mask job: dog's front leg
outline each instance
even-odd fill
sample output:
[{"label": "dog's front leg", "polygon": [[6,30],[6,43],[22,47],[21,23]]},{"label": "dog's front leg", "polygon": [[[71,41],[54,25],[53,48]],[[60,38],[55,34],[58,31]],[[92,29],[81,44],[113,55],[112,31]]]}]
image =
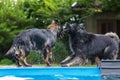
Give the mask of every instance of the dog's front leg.
[{"label": "dog's front leg", "polygon": [[64,64],[68,62],[74,58],[75,56],[75,52],[72,45],[72,40],[70,35],[68,35],[69,37],[69,46],[71,53],[71,55],[64,59],[61,63],[62,64]]},{"label": "dog's front leg", "polygon": [[52,50],[49,46],[46,48],[48,55],[48,60],[51,65],[53,63],[52,54]]},{"label": "dog's front leg", "polygon": [[47,53],[47,50],[44,50],[43,56],[44,58],[44,62],[48,65],[46,66],[51,66],[50,62],[48,61],[49,59],[49,53]]},{"label": "dog's front leg", "polygon": [[53,62],[52,56],[52,52],[53,51],[49,52],[49,61],[51,65]]},{"label": "dog's front leg", "polygon": [[71,55],[64,59],[61,63],[62,64],[64,64],[68,62],[74,58],[75,54],[71,54]]},{"label": "dog's front leg", "polygon": [[20,62],[20,60],[16,60],[16,63],[17,67],[21,67],[22,65]]},{"label": "dog's front leg", "polygon": [[77,56],[75,57],[74,58],[70,60],[70,62],[66,64],[63,64],[60,66],[65,67],[69,67],[73,65],[80,64],[80,65],[83,64],[83,59]]}]

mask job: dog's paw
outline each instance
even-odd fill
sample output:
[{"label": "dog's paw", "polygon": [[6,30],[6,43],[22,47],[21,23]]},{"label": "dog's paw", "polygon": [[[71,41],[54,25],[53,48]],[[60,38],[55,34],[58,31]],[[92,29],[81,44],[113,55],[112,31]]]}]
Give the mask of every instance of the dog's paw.
[{"label": "dog's paw", "polygon": [[61,67],[70,67],[70,65],[66,64],[61,64]]},{"label": "dog's paw", "polygon": [[63,61],[59,63],[62,65],[68,63],[65,61]]},{"label": "dog's paw", "polygon": [[61,65],[65,63],[64,62],[60,62]]},{"label": "dog's paw", "polygon": [[17,67],[22,67],[22,65],[17,65]]},{"label": "dog's paw", "polygon": [[30,64],[26,65],[24,66],[26,67],[32,67],[32,65]]}]

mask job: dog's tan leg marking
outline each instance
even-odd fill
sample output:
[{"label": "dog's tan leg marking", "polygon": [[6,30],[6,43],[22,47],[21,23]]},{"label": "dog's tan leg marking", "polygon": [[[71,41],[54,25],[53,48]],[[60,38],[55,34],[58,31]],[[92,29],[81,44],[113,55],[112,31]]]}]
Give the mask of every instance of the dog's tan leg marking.
[{"label": "dog's tan leg marking", "polygon": [[27,63],[26,58],[25,56],[23,62],[25,65],[25,66],[30,67],[32,67],[32,65]]},{"label": "dog's tan leg marking", "polygon": [[49,61],[51,65],[53,63],[52,56],[52,52],[53,51],[49,52]]},{"label": "dog's tan leg marking", "polygon": [[29,67],[31,67],[31,65],[27,63],[26,58],[25,52],[22,48],[20,51],[21,51],[20,58],[20,59],[24,66]]},{"label": "dog's tan leg marking", "polygon": [[48,50],[49,49],[45,49],[45,52],[43,54],[44,58],[44,62],[48,65],[46,66],[50,66],[50,64],[48,60],[49,59]]},{"label": "dog's tan leg marking", "polygon": [[98,66],[100,64],[100,60],[97,56],[95,59],[95,62]]},{"label": "dog's tan leg marking", "polygon": [[61,63],[62,64],[63,64],[72,59],[71,55],[70,57],[69,55],[68,57],[64,59]]},{"label": "dog's tan leg marking", "polygon": [[15,48],[16,53],[15,51],[16,59],[16,63],[17,67],[21,67],[22,65],[20,62],[20,55],[21,53],[19,49],[17,48]]},{"label": "dog's tan leg marking", "polygon": [[44,59],[44,60],[47,65],[47,66],[51,66],[51,65],[48,60],[49,56],[48,58],[48,52],[46,56]]},{"label": "dog's tan leg marking", "polygon": [[16,63],[17,67],[21,67],[22,65],[20,62],[20,60],[17,60]]},{"label": "dog's tan leg marking", "polygon": [[46,53],[44,55],[44,60],[47,65],[47,66],[51,66],[52,64],[51,65],[52,61],[52,51],[49,46],[46,46]]},{"label": "dog's tan leg marking", "polygon": [[52,59],[52,51],[48,45],[46,48],[46,52],[47,52],[45,61],[47,64],[47,66],[51,66],[53,62]]},{"label": "dog's tan leg marking", "polygon": [[52,52],[49,52],[49,56],[52,60]]}]

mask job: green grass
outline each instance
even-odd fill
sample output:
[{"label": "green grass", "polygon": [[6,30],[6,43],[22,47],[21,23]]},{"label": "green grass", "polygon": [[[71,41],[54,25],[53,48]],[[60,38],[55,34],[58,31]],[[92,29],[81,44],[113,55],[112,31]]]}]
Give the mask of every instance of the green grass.
[{"label": "green grass", "polygon": [[[3,59],[0,63],[0,66],[16,66],[16,64],[12,62],[12,61],[7,59]],[[79,65],[81,66],[77,65],[71,66],[74,67],[96,67],[98,65],[94,64],[95,65],[88,64],[84,64],[86,65]],[[37,67],[46,67],[46,64],[42,64],[41,62],[41,64],[39,63],[37,64],[32,64],[33,68],[34,66]],[[52,67],[60,67],[62,66],[58,63],[53,63]]]}]

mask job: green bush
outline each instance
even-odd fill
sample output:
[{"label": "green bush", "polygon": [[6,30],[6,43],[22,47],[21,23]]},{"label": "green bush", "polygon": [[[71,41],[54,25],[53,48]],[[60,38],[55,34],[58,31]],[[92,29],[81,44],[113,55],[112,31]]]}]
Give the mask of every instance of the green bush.
[{"label": "green bush", "polygon": [[4,60],[1,60],[0,64],[4,65],[8,64],[6,65],[10,65],[14,63],[12,61],[7,59],[2,59]]},{"label": "green bush", "polygon": [[[53,59],[54,63],[60,63],[64,58],[65,60],[65,57],[69,55],[69,53],[64,44],[65,43],[61,43],[63,42],[58,40],[55,45],[55,46],[52,51],[53,53]],[[44,63],[43,58],[43,57],[42,53],[37,53],[34,51],[33,50],[27,58],[28,63],[35,64],[40,64],[38,63],[43,64]]]},{"label": "green bush", "polygon": [[27,57],[27,62],[31,64],[43,64],[44,63],[42,53],[38,53],[34,51],[31,51],[29,55]]},{"label": "green bush", "polygon": [[66,48],[65,44],[61,41],[58,40],[56,43],[55,48],[53,48],[53,58],[54,62],[59,63],[64,59],[65,59],[65,57],[69,55],[69,52]]}]

